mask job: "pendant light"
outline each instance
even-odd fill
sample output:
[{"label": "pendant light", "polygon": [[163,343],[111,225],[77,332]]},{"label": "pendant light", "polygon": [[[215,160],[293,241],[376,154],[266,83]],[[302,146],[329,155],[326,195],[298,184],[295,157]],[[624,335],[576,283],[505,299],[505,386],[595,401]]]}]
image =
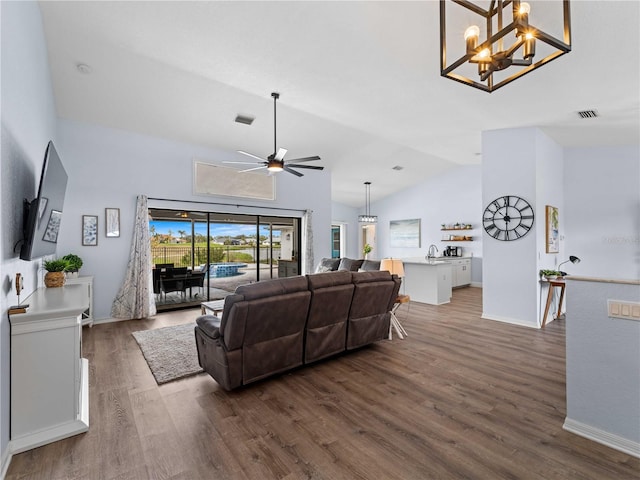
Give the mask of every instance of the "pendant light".
[{"label": "pendant light", "polygon": [[368,182],[364,182],[365,188],[365,215],[359,215],[358,219],[360,223],[377,223],[377,216],[371,215],[370,210],[370,190],[371,182],[366,181]]}]

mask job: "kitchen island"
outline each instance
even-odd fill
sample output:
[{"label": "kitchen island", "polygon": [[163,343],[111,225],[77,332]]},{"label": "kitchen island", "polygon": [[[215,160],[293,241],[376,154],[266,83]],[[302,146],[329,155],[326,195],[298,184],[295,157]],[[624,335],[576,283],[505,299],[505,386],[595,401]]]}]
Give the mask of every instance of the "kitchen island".
[{"label": "kitchen island", "polygon": [[410,296],[412,301],[436,305],[444,304],[450,302],[452,294],[452,267],[451,263],[438,257],[427,261],[425,258],[413,258],[403,259],[405,275],[403,280],[405,293]]}]

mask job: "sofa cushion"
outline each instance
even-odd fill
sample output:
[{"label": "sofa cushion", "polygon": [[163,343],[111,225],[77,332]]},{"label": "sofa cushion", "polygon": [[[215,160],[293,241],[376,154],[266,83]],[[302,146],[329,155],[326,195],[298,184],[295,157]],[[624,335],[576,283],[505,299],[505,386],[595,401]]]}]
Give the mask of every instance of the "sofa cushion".
[{"label": "sofa cushion", "polygon": [[382,263],[378,260],[364,260],[364,261],[358,271],[373,271],[380,270],[380,263]]},{"label": "sofa cushion", "polygon": [[337,270],[340,262],[340,258],[323,258],[317,267],[315,273],[319,273]]},{"label": "sofa cushion", "polygon": [[251,300],[260,298],[269,297],[307,290],[308,288],[307,278],[303,276],[288,277],[288,278],[268,280],[256,283],[244,285],[237,287],[235,293],[243,296],[245,300]]},{"label": "sofa cushion", "polygon": [[365,260],[363,259],[356,260],[345,257],[340,260],[338,270],[344,271],[348,271],[357,272]]},{"label": "sofa cushion", "polygon": [[321,273],[308,276],[310,290],[312,294],[306,329],[305,350],[305,364],[314,361],[343,352],[346,347],[346,340],[347,322],[354,289],[352,281],[352,273],[347,271]]}]

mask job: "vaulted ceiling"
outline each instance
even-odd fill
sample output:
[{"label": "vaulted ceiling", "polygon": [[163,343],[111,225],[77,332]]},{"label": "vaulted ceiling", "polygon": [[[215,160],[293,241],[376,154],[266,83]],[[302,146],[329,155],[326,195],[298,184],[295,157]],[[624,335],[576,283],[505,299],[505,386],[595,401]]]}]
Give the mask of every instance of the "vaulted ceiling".
[{"label": "vaulted ceiling", "polygon": [[[287,158],[321,155],[323,165],[332,171],[332,200],[357,207],[364,203],[364,181],[372,181],[372,201],[415,184],[448,168],[481,163],[481,131],[536,125],[563,146],[640,145],[640,80],[639,1],[572,1],[571,6],[573,51],[491,94],[440,77],[439,60],[439,2],[364,2],[244,2],[45,1],[40,3],[48,48],[58,116],[228,150],[239,162],[247,159],[235,151],[240,149],[265,157],[273,152],[273,90],[281,94],[278,106],[278,144],[289,150]],[[252,126],[233,122],[238,113],[256,118]],[[578,110],[597,110],[598,118],[579,119]],[[91,74],[79,72],[78,64],[89,65]]]}]

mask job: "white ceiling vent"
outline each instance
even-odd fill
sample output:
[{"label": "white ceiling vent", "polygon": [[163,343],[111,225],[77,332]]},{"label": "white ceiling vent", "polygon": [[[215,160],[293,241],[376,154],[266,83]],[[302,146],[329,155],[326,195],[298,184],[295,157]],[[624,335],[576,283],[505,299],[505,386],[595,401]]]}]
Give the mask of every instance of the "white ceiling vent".
[{"label": "white ceiling vent", "polygon": [[404,167],[399,165],[397,165],[391,168],[394,170],[399,171],[404,169]]},{"label": "white ceiling vent", "polygon": [[582,111],[577,112],[580,117],[584,119],[589,118],[594,118],[598,117],[598,113],[594,110],[586,110]]}]

